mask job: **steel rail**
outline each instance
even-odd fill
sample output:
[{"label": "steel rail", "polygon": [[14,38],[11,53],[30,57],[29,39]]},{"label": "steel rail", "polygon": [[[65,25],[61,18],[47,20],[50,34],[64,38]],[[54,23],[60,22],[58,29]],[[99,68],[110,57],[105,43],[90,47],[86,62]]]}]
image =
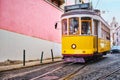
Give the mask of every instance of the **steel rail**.
[{"label": "steel rail", "polygon": [[84,65],[81,67],[76,69],[73,73],[69,74],[68,75],[64,77],[59,79],[60,80],[69,80],[73,77],[81,70],[87,66],[88,65]]},{"label": "steel rail", "polygon": [[69,64],[59,67],[53,70],[41,75],[33,78],[29,80],[35,80],[43,77],[49,74],[61,69],[67,66],[69,66],[75,63],[69,63]]},{"label": "steel rail", "polygon": [[118,68],[111,72],[100,77],[94,80],[103,80],[108,77],[120,70],[120,67],[118,67]]},{"label": "steel rail", "polygon": [[39,70],[40,70],[50,67],[60,64],[64,63],[62,62],[57,62],[59,63],[55,63],[45,67],[44,66],[40,68],[28,71],[21,73],[17,73],[19,74],[12,75],[6,78],[4,78],[5,80],[17,77],[26,75],[27,74],[35,72]]}]

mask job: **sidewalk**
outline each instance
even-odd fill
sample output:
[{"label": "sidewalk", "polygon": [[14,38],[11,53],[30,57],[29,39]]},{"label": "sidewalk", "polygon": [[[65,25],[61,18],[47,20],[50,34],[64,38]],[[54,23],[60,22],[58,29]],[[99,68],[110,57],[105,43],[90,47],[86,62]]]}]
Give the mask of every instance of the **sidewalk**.
[{"label": "sidewalk", "polygon": [[0,72],[11,70],[23,68],[28,67],[32,67],[33,66],[45,64],[57,62],[62,61],[62,59],[60,58],[56,58],[56,60],[55,58],[53,62],[51,59],[47,60],[43,60],[43,62],[41,64],[40,61],[29,62],[25,63],[25,66],[22,65],[24,64],[17,64],[5,66],[0,66]]}]

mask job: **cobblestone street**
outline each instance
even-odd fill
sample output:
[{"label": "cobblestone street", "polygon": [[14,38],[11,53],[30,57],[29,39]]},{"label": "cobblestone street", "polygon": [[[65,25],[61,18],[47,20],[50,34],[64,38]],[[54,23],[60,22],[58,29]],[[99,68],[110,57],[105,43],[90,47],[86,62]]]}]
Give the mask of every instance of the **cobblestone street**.
[{"label": "cobblestone street", "polygon": [[120,64],[119,57],[120,59],[120,54],[107,54],[107,55],[103,57],[99,60],[95,61],[94,60],[84,64],[78,63],[68,63],[60,62],[48,64],[43,64],[45,65],[38,66],[22,69],[15,70],[3,72],[0,73],[1,76],[0,77],[1,80],[7,80],[7,79],[11,80],[15,79],[13,80],[19,80],[23,79],[28,80],[54,80],[52,79],[56,80],[60,79],[61,80],[119,80],[120,76],[119,77],[120,71]]}]

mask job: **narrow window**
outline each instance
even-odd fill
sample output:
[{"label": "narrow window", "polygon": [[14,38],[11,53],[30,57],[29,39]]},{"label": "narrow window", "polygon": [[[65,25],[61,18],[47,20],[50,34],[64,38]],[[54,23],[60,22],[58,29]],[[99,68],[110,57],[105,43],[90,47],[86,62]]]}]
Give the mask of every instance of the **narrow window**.
[{"label": "narrow window", "polygon": [[94,35],[98,35],[98,21],[96,20],[94,20]]},{"label": "narrow window", "polygon": [[63,35],[67,35],[67,19],[63,19],[62,22],[62,33]]}]

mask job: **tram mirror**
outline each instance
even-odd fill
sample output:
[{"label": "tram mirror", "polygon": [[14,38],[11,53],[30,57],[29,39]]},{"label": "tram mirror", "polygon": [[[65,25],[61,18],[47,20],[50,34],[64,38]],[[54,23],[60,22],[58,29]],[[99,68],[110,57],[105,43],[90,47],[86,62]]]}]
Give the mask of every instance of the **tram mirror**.
[{"label": "tram mirror", "polygon": [[57,27],[58,23],[56,21],[55,25],[55,29],[57,29]]}]

